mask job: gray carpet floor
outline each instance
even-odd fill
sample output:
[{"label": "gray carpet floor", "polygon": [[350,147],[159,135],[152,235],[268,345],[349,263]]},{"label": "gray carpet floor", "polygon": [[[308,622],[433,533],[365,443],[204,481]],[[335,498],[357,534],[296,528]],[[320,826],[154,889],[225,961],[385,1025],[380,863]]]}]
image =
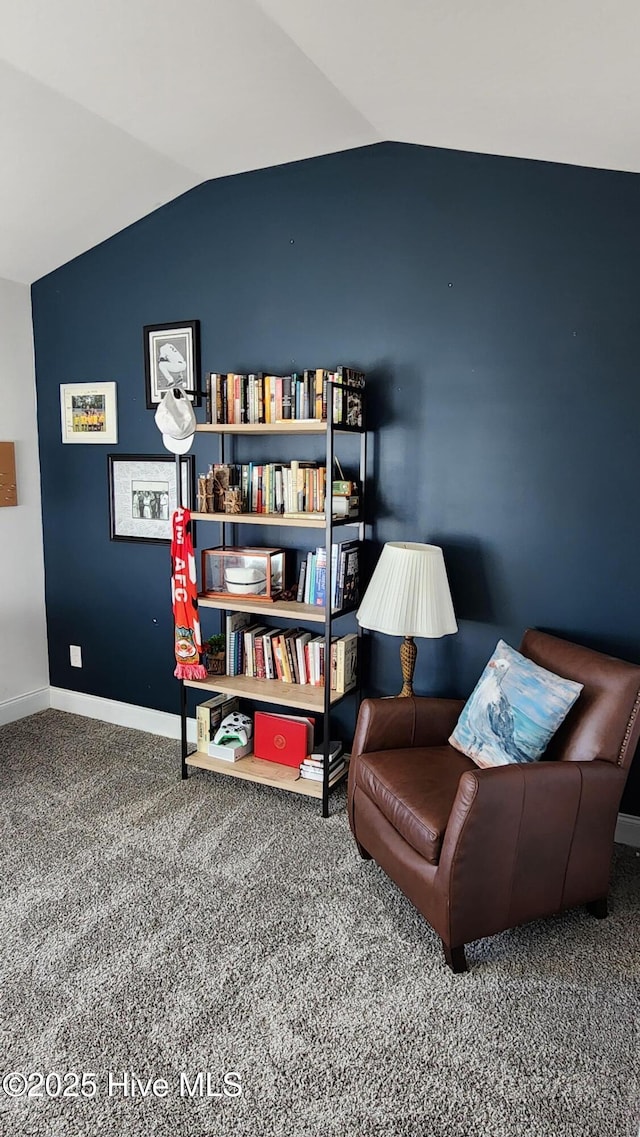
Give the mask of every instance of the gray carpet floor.
[{"label": "gray carpet floor", "polygon": [[[2,824],[1,1030],[4,1084],[0,1092],[0,1131],[11,1137],[139,1137],[207,1137],[417,1137],[638,1137],[638,1005],[640,966],[640,858],[634,850],[616,847],[609,920],[600,923],[579,910],[477,943],[468,948],[470,974],[456,977],[445,968],[436,936],[376,866],[359,860],[348,831],[343,790],[332,798],[332,817],[322,821],[317,802],[198,771],[181,784],[176,743],[52,710],[1,728]],[[30,1072],[95,1074],[96,1096],[59,1096],[57,1078],[29,1083],[44,1096],[22,1097],[20,1076]],[[166,1081],[164,1096],[124,1096],[123,1073]],[[209,1072],[211,1094],[222,1091],[224,1072],[237,1071],[243,1094],[207,1098],[197,1072]],[[82,1091],[70,1077],[60,1088]]]}]

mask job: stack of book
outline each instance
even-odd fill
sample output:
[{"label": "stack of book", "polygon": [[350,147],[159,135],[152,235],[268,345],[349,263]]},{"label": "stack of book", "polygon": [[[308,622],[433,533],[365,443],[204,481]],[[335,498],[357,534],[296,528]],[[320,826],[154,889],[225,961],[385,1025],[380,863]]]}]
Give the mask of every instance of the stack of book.
[{"label": "stack of book", "polygon": [[365,384],[365,374],[352,368],[341,366],[334,371],[318,368],[283,376],[275,376],[262,374],[210,373],[205,378],[207,422],[214,425],[266,424],[306,420],[327,421],[330,392],[333,393],[333,424],[363,429],[363,391]]},{"label": "stack of book", "polygon": [[[300,776],[306,780],[323,781],[324,763],[324,757],[322,752],[313,752],[304,759],[300,766]],[[329,784],[333,783],[346,768],[347,760],[343,752],[341,742],[331,742],[329,760]]]}]

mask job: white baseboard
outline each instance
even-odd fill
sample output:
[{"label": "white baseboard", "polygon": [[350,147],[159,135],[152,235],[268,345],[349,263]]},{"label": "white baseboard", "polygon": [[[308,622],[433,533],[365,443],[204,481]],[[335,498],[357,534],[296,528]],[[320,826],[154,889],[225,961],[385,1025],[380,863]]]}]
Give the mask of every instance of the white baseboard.
[{"label": "white baseboard", "polygon": [[50,689],[48,686],[5,701],[0,704],[0,726],[5,725],[49,708],[50,704]]},{"label": "white baseboard", "polygon": [[[180,739],[180,715],[173,714],[122,702],[59,688],[50,687],[50,704],[52,708],[174,739]],[[187,719],[187,737],[189,742],[196,742],[196,719]]]},{"label": "white baseboard", "polygon": [[636,848],[640,848],[640,817],[619,813],[615,834],[615,841],[619,843],[628,845]]}]

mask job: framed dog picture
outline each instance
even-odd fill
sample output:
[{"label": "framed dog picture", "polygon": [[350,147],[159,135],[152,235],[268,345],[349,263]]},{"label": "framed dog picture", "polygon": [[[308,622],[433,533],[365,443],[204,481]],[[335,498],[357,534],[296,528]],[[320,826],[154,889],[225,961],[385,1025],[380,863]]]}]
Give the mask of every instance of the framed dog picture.
[{"label": "framed dog picture", "polygon": [[200,378],[200,329],[198,320],[168,324],[148,325],[143,328],[146,395],[147,407],[154,410],[167,390],[178,388],[185,392],[195,405],[199,406],[201,401]]}]

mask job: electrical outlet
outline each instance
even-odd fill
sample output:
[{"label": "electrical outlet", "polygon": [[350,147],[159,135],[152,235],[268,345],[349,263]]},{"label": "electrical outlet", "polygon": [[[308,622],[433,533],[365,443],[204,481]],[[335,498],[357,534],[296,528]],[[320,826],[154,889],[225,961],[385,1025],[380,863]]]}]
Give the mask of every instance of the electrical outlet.
[{"label": "electrical outlet", "polygon": [[72,667],[82,668],[82,656],[81,647],[76,645],[70,645],[69,652],[70,650],[70,663]]}]

